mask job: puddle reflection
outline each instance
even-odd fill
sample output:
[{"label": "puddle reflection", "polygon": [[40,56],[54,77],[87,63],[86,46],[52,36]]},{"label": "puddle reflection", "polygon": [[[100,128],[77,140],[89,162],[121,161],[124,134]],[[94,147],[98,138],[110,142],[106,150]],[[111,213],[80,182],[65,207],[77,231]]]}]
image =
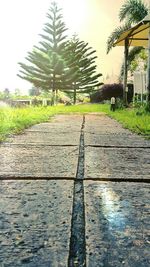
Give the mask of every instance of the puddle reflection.
[{"label": "puddle reflection", "polygon": [[116,227],[123,230],[124,229],[126,225],[127,219],[124,213],[124,204],[127,206],[129,205],[128,201],[125,202],[127,203],[121,203],[120,196],[110,188],[104,187],[97,188],[100,195],[102,203],[102,209],[103,215],[108,222],[108,226],[110,229]]}]

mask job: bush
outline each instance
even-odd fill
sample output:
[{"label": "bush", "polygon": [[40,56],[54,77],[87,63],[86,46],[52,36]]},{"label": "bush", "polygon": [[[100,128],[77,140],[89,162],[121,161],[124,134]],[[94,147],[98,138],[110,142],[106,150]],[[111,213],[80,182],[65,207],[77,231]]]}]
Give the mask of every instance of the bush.
[{"label": "bush", "polygon": [[116,101],[116,109],[123,109],[124,107],[123,100],[119,98],[117,98]]},{"label": "bush", "polygon": [[115,84],[104,84],[100,89],[100,90],[90,96],[91,101],[92,103],[96,103],[101,102],[105,100],[110,100],[113,95],[116,98],[122,98],[123,96],[123,86],[122,84],[118,84],[114,83]]},{"label": "bush", "polygon": [[99,90],[100,91],[98,91],[90,96],[90,99],[92,103],[101,102],[105,100],[109,100],[114,96],[116,98],[122,98],[123,96],[123,85],[121,84],[117,84],[113,83],[115,84],[106,84],[102,86]]},{"label": "bush", "polygon": [[150,103],[148,103],[147,105],[146,103],[145,110],[146,112],[150,113]]},{"label": "bush", "polygon": [[[115,83],[113,84],[106,84],[101,87],[98,91],[90,96],[90,101],[93,103],[97,103],[102,102],[106,100],[110,100],[112,96],[113,97],[121,99],[123,98],[123,84],[119,83],[120,84]],[[128,102],[131,102],[133,97],[133,86],[132,84],[128,84]]]},{"label": "bush", "polygon": [[145,115],[149,115],[150,113],[150,104],[144,103],[143,104],[139,106],[137,105],[135,108],[135,106],[134,104],[134,108],[138,109],[137,110],[136,113],[137,116]]},{"label": "bush", "polygon": [[60,97],[59,95],[58,102],[64,104],[71,103],[71,99],[67,96],[65,95],[61,95]]}]

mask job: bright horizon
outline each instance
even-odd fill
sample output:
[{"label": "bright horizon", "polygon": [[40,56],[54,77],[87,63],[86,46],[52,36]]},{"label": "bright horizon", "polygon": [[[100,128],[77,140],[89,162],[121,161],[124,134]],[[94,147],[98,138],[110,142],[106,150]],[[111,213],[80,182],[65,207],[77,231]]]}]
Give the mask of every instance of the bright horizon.
[{"label": "bright horizon", "polygon": [[[43,26],[47,21],[46,14],[50,6],[51,0],[21,0],[6,0],[0,2],[0,30],[1,34],[0,53],[0,69],[1,73],[0,80],[0,92],[6,88],[13,90],[18,87],[22,92],[26,92],[32,85],[16,76],[19,71],[19,67],[18,62],[24,62],[24,58],[27,56],[27,52],[32,50],[33,45],[37,45],[39,40],[39,34],[43,32],[42,30]],[[107,56],[106,53],[106,42],[108,37],[114,29],[115,27],[119,26],[118,12],[124,0],[109,0],[109,2],[97,0],[57,0],[59,7],[63,9],[62,11],[65,24],[71,34],[76,33],[80,39],[88,42],[90,46],[97,51],[98,58],[96,62],[98,66],[97,71],[103,74],[104,78],[108,75],[119,75],[120,68],[123,58],[123,47],[119,48],[120,47],[113,48]]]}]

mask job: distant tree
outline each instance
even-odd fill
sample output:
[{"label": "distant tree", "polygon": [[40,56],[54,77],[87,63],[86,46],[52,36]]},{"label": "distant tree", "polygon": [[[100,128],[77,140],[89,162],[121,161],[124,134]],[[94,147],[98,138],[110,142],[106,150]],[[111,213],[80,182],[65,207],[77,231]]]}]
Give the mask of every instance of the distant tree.
[{"label": "distant tree", "polygon": [[4,97],[3,92],[0,91],[0,100],[3,100]]},{"label": "distant tree", "polygon": [[70,88],[74,94],[74,105],[76,102],[76,93],[80,92],[81,93],[89,93],[93,92],[94,89],[102,84],[103,83],[99,82],[98,78],[102,76],[102,74],[97,74],[96,71],[97,65],[96,67],[95,60],[97,58],[95,55],[96,50],[91,49],[93,48],[89,46],[89,44],[79,40],[75,35],[72,39],[67,42],[65,52],[66,52],[65,56],[68,68],[71,75],[68,75],[72,78],[68,81],[69,90],[70,92]]},{"label": "distant tree", "polygon": [[15,97],[17,97],[21,95],[20,89],[18,88],[16,88],[14,93]]},{"label": "distant tree", "polygon": [[40,94],[40,89],[35,87],[31,87],[33,88],[29,89],[29,95],[32,96],[39,96]]},{"label": "distant tree", "polygon": [[10,96],[10,90],[7,88],[5,88],[3,92],[4,98],[4,99],[8,99]]}]

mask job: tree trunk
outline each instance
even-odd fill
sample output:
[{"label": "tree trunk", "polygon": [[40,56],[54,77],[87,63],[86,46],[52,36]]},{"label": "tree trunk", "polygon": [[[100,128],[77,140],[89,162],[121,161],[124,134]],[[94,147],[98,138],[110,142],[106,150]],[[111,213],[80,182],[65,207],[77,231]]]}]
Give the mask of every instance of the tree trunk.
[{"label": "tree trunk", "polygon": [[55,103],[57,106],[58,102],[58,89],[56,89],[55,99]]},{"label": "tree trunk", "polygon": [[127,106],[128,102],[127,104],[127,81],[128,65],[128,52],[129,46],[128,48],[129,42],[129,40],[127,39],[125,39],[125,43],[124,58],[124,77],[123,92],[123,101],[125,106]]},{"label": "tree trunk", "polygon": [[52,90],[52,97],[51,102],[51,106],[54,106],[55,102],[55,90]]},{"label": "tree trunk", "polygon": [[76,89],[74,89],[74,106],[76,103]]},{"label": "tree trunk", "polygon": [[147,76],[148,74],[147,85],[147,105],[150,106],[150,27],[149,29],[149,37],[148,52],[148,71]]},{"label": "tree trunk", "polygon": [[55,85],[55,73],[53,73],[53,77],[52,90],[52,98],[51,105],[54,106],[55,104],[55,92],[56,94],[55,90],[56,92]]}]

